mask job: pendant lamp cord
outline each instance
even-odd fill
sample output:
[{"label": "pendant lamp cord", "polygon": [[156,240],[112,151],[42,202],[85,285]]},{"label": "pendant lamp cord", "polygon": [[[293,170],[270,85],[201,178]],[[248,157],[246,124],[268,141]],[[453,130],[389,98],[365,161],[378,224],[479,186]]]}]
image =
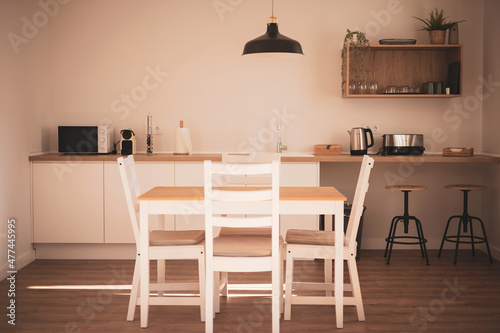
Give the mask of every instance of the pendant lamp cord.
[{"label": "pendant lamp cord", "polygon": [[274,0],[272,0],[272,17],[274,17]]}]

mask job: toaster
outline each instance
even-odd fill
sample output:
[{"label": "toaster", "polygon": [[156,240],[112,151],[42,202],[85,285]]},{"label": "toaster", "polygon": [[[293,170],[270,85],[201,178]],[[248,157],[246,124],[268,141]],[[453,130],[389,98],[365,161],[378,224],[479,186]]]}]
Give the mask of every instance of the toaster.
[{"label": "toaster", "polygon": [[423,134],[383,134],[383,146],[380,153],[383,155],[422,155],[425,150],[423,139]]}]

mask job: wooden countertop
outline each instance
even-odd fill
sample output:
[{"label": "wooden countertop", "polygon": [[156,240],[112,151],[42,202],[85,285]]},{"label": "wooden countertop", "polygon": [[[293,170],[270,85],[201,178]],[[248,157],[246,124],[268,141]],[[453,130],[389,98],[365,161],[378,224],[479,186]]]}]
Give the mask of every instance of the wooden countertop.
[{"label": "wooden countertop", "polygon": [[[403,162],[424,163],[500,163],[500,157],[487,156],[483,155],[476,155],[472,157],[446,157],[439,155],[425,155],[413,156],[394,155],[390,156],[370,155],[378,163],[384,162],[393,163]],[[164,153],[152,154],[154,155],[140,154],[134,154],[134,160],[141,162],[200,162],[206,160],[221,161],[221,154],[214,153],[210,154],[177,155]],[[114,155],[67,155],[56,153],[49,153],[40,155],[30,156],[29,160],[35,162],[82,162],[87,161],[92,162],[111,161],[115,162],[117,158],[122,156],[118,154]],[[334,156],[326,156],[299,154],[295,156],[286,154],[282,156],[282,162],[361,162],[363,156],[352,156],[347,154]]]},{"label": "wooden countertop", "polygon": [[[378,163],[384,162],[395,163],[403,162],[424,163],[500,163],[500,157],[496,157],[481,155],[477,155],[470,157],[445,157],[441,155],[427,155],[425,154],[420,156],[396,155],[383,156],[379,155],[369,155]],[[320,162],[362,162],[362,156],[340,155],[338,156],[312,156],[311,159]],[[300,162],[303,160],[295,160],[295,162]],[[286,161],[283,157],[281,161]]]},{"label": "wooden countertop", "polygon": [[[91,155],[68,155],[56,153],[48,153],[29,157],[29,161],[44,162],[71,162],[80,161],[84,162],[87,161],[91,162],[100,161],[111,161],[116,162],[117,158],[123,156],[119,154]],[[221,154],[203,154],[183,155],[165,154],[161,153],[149,155],[143,153],[134,154],[134,160],[142,162],[144,161],[149,162],[172,162],[177,161],[190,162],[194,162],[207,160],[218,161],[222,160]]]}]

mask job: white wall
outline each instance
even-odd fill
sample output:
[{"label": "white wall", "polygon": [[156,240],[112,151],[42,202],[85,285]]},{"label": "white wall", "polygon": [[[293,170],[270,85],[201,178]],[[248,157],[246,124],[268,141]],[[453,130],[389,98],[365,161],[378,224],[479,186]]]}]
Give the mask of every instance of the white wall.
[{"label": "white wall", "polygon": [[42,130],[49,120],[49,77],[48,64],[49,58],[48,27],[32,29],[25,28],[30,38],[23,39],[21,44],[11,43],[8,36],[17,41],[22,40],[9,33],[22,36],[23,23],[22,18],[26,17],[29,21],[40,9],[34,1],[0,1],[0,29],[2,37],[0,41],[0,124],[0,140],[3,144],[0,165],[0,280],[7,275],[7,221],[13,217],[16,221],[15,246],[16,268],[19,269],[34,259],[32,247],[30,216],[30,174],[28,157],[31,153],[49,149],[48,141],[44,144],[42,140]]},{"label": "white wall", "polygon": [[[276,1],[275,10],[282,33],[300,41],[306,54],[303,58],[282,60],[242,57],[241,53],[246,42],[264,33],[271,5],[269,0],[218,2],[235,4],[220,17],[214,7],[215,1],[187,0],[152,0],[145,2],[127,0],[71,1],[50,23],[51,74],[51,149],[56,150],[56,125],[111,121],[117,130],[130,127],[137,131],[139,151],[146,149],[143,128],[147,113],[152,113],[155,121],[161,119],[166,133],[154,138],[154,151],[173,151],[174,128],[182,118],[191,131],[194,150],[199,152],[233,150],[243,147],[249,148],[249,137],[258,137],[258,149],[273,150],[276,142],[266,136],[274,110],[294,114],[283,134],[290,151],[311,151],[316,143],[341,143],[343,151],[349,151],[347,129],[369,123],[379,122],[383,133],[400,132],[422,133],[430,140],[433,129],[442,128],[446,134],[446,140],[428,148],[438,153],[446,146],[472,146],[481,151],[481,104],[475,105],[472,112],[466,111],[458,130],[443,119],[444,113],[454,105],[463,103],[464,99],[341,99],[340,48],[347,28],[368,30],[372,44],[383,38],[416,38],[419,43],[428,43],[427,33],[418,31],[420,24],[413,16],[426,17],[435,6],[442,7],[452,19],[467,19],[460,26],[460,39],[464,46],[464,92],[469,95],[476,86],[476,77],[482,74],[482,2],[442,0],[438,1],[399,1],[375,0],[342,1],[318,0],[313,2],[301,0]],[[158,68],[164,74],[157,86],[149,91],[142,88],[148,69]],[[120,100],[123,95],[135,95],[136,99],[128,106]]]}]

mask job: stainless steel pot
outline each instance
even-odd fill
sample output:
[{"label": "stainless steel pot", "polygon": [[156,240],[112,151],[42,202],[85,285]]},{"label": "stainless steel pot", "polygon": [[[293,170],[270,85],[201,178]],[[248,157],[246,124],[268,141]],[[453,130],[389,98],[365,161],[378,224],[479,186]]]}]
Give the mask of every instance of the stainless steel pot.
[{"label": "stainless steel pot", "polygon": [[423,134],[384,134],[383,137],[383,145],[387,147],[408,147],[423,146]]},{"label": "stainless steel pot", "polygon": [[423,134],[383,134],[383,146],[381,150],[382,155],[421,155],[425,150],[423,139]]}]

